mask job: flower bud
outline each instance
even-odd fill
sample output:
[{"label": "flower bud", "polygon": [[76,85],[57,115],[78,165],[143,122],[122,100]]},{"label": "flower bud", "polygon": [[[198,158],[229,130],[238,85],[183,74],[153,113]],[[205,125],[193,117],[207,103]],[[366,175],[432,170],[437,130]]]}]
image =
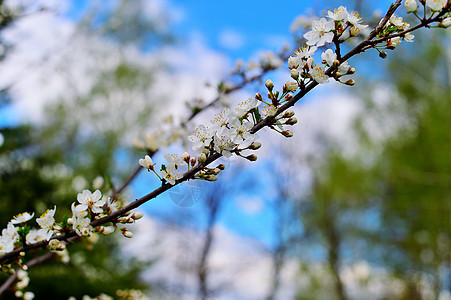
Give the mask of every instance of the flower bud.
[{"label": "flower bud", "polygon": [[18,298],[22,298],[23,296],[23,292],[19,290],[17,291],[16,291],[14,295]]},{"label": "flower bud", "polygon": [[122,218],[118,218],[117,221],[120,223],[134,223],[135,220],[133,218],[129,217],[120,217]]},{"label": "flower bud", "polygon": [[418,6],[417,2],[415,1],[417,0],[406,0],[405,3],[405,7],[407,8],[408,12],[415,12],[417,10]]},{"label": "flower bud", "polygon": [[204,179],[208,181],[215,181],[219,178],[215,175],[207,175],[209,176],[205,176]]},{"label": "flower bud", "polygon": [[290,125],[294,125],[298,122],[296,118],[294,116],[293,118],[289,118],[285,123],[285,124]]},{"label": "flower bud", "polygon": [[25,292],[23,295],[23,299],[26,300],[30,300],[34,299],[35,296],[34,293],[33,293],[29,291]]},{"label": "flower bud", "polygon": [[253,142],[248,148],[251,150],[256,150],[262,147],[261,146],[262,144],[260,142]]},{"label": "flower bud", "polygon": [[125,230],[122,231],[123,236],[128,238],[132,238],[133,237],[133,233],[130,231],[125,229]]},{"label": "flower bud", "polygon": [[255,99],[261,101],[263,100],[261,94],[257,93],[255,95]]},{"label": "flower bud", "polygon": [[21,266],[22,270],[27,271],[28,270],[28,266],[27,265],[23,265]]},{"label": "flower bud", "polygon": [[205,154],[206,153],[201,153],[198,158],[198,160],[200,164],[204,164],[206,162],[207,158]]},{"label": "flower bud", "polygon": [[250,155],[246,157],[245,158],[250,161],[256,161],[257,160],[257,156],[253,154]]},{"label": "flower bud", "polygon": [[355,85],[355,80],[351,79],[350,79],[344,83],[346,84],[344,85],[348,85],[351,86]]},{"label": "flower bud", "polygon": [[287,100],[289,100],[293,98],[293,95],[290,93],[286,95],[285,98]]},{"label": "flower bud", "polygon": [[25,252],[22,251],[18,254],[22,257],[26,256],[25,255]]},{"label": "flower bud", "polygon": [[389,44],[387,45],[387,49],[393,50],[394,49],[401,43],[401,39],[398,37],[394,37],[389,40]]},{"label": "flower bud", "polygon": [[190,155],[186,152],[184,152],[181,157],[186,163],[189,163],[190,157]]},{"label": "flower bud", "polygon": [[355,72],[355,68],[351,67],[351,69],[350,67],[346,74],[349,75],[356,73]]},{"label": "flower bud", "polygon": [[292,69],[291,72],[291,77],[296,80],[299,78],[299,73],[296,69]]},{"label": "flower bud", "polygon": [[268,79],[265,84],[265,85],[269,91],[272,91],[274,87],[274,86],[273,82],[269,79]]},{"label": "flower bud", "polygon": [[212,171],[213,175],[218,175],[219,174],[221,170],[218,168],[214,168]]},{"label": "flower bud", "polygon": [[191,166],[194,166],[196,163],[196,158],[195,157],[191,157],[190,162]]},{"label": "flower bud", "polygon": [[292,137],[293,135],[292,131],[288,130],[284,130],[286,131],[282,131],[282,135],[286,137]]},{"label": "flower bud", "polygon": [[221,170],[224,170],[225,169],[225,165],[223,164],[221,164],[216,167],[217,168]]},{"label": "flower bud", "polygon": [[207,156],[209,154],[209,150],[205,148],[204,148],[202,152],[204,154]]},{"label": "flower bud", "polygon": [[451,26],[451,17],[448,17],[444,19],[439,23],[440,28],[441,27],[442,27],[446,28]]},{"label": "flower bud", "polygon": [[68,218],[67,221],[67,225],[72,226],[73,224],[73,219],[72,218]]},{"label": "flower bud", "polygon": [[112,226],[101,226],[99,232],[104,235],[108,235],[113,233],[114,231],[114,227]]},{"label": "flower bud", "polygon": [[333,66],[334,68],[338,68],[339,64],[340,66],[340,61],[338,60],[334,60],[333,62]]},{"label": "flower bud", "polygon": [[141,212],[134,212],[131,217],[132,218],[135,220],[138,220],[142,218],[143,217],[143,213]]},{"label": "flower bud", "polygon": [[387,53],[385,51],[381,51],[379,54],[379,58],[380,56],[383,60],[384,59],[387,57]]},{"label": "flower bud", "polygon": [[307,71],[310,66],[310,68],[312,67],[314,63],[314,59],[311,57],[310,56],[307,60],[307,62],[305,66],[304,67],[308,66],[307,67]]},{"label": "flower bud", "polygon": [[293,110],[287,110],[287,112],[286,110],[282,116],[282,118],[289,118],[293,116],[295,115],[293,114],[295,114]]}]

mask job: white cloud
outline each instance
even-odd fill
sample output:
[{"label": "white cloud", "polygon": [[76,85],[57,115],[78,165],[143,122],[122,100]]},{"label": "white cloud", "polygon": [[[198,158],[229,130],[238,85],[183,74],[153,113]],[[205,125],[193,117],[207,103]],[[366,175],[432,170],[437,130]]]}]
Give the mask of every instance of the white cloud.
[{"label": "white cloud", "polygon": [[250,215],[254,215],[257,214],[262,211],[263,207],[263,203],[261,199],[258,197],[244,197],[244,196],[236,199],[237,205],[246,213]]},{"label": "white cloud", "polygon": [[230,29],[225,29],[219,34],[218,39],[219,44],[226,49],[236,50],[241,48],[244,46],[245,40],[242,34],[234,30]]}]

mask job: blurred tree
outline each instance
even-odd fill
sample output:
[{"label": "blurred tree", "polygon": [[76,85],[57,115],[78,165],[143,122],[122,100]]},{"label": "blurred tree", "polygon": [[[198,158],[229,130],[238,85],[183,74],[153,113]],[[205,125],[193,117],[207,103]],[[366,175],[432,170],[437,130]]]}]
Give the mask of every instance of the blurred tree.
[{"label": "blurred tree", "polygon": [[[51,89],[53,78],[65,87],[62,93],[55,92],[39,122],[28,125],[0,129],[4,142],[0,147],[0,187],[2,191],[0,198],[0,225],[3,229],[11,217],[23,211],[36,212],[37,217],[53,205],[57,206],[56,219],[61,220],[64,215],[70,215],[70,204],[76,200],[76,194],[83,189],[101,189],[103,193],[111,195],[115,181],[120,183],[129,170],[122,168],[122,163],[127,162],[127,151],[123,149],[124,141],[130,142],[138,127],[144,127],[155,122],[151,116],[155,114],[155,102],[162,99],[154,93],[154,74],[162,69],[161,62],[149,58],[148,51],[171,40],[167,24],[162,27],[161,18],[165,18],[164,14],[149,14],[149,6],[152,1],[132,1],[122,0],[112,2],[108,5],[93,6],[80,22],[68,44],[58,52],[52,53],[39,67],[43,86],[48,83]],[[37,299],[66,299],[70,296],[80,297],[84,295],[96,296],[103,292],[114,296],[116,289],[137,288],[148,288],[140,278],[140,272],[151,263],[138,263],[121,252],[116,238],[102,239],[94,236],[85,242],[68,247],[73,261],[66,264],[55,262],[34,267],[30,271],[31,282],[29,287],[35,294]],[[94,178],[103,179],[103,185],[93,182]],[[6,28],[6,19],[2,18],[2,29]],[[133,36],[129,35],[130,26],[133,26]],[[1,274],[2,281],[6,278],[7,274]],[[3,15],[8,9],[0,9]],[[13,297],[11,293],[4,298]],[[117,233],[119,239],[124,238]]]},{"label": "blurred tree", "polygon": [[[366,110],[357,121],[356,131],[360,136],[360,149],[356,155],[350,156],[341,152],[341,148],[327,142],[323,145],[326,155],[319,160],[309,162],[315,175],[311,192],[299,205],[301,221],[313,243],[310,247],[320,247],[315,259],[302,263],[304,272],[311,274],[309,287],[300,288],[298,299],[329,297],[339,299],[355,296],[355,291],[345,287],[342,277],[345,269],[362,260],[370,262],[375,268],[385,268],[385,276],[393,284],[379,291],[380,295],[393,299],[438,299],[442,290],[449,290],[451,218],[449,196],[451,192],[450,122],[451,100],[450,62],[446,52],[449,37],[443,32],[432,35],[421,35],[414,54],[406,50],[391,57],[386,77],[393,92],[390,101],[381,105],[379,99],[368,99]],[[360,281],[355,278],[362,288],[368,287],[376,273],[369,269],[369,274]],[[317,261],[324,265],[329,274],[318,277]],[[386,130],[386,138],[373,139],[374,133]],[[370,119],[376,127],[367,126]],[[366,97],[372,94],[365,90]]]}]

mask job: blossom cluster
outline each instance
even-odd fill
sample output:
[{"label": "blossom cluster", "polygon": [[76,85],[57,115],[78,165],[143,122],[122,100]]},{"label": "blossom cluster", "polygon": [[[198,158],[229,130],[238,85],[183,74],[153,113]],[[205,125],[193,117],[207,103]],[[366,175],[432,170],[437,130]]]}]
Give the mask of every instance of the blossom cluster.
[{"label": "blossom cluster", "polygon": [[159,175],[155,170],[155,164],[149,154],[139,160],[139,164],[144,168],[155,173],[162,181],[173,185],[184,176],[180,169],[186,166],[188,171],[195,166],[202,166],[193,178],[213,181],[217,180],[217,175],[224,169],[224,165],[219,165],[213,169],[202,165],[207,161],[207,157],[216,152],[228,158],[234,154],[250,161],[258,160],[255,154],[242,154],[246,150],[256,150],[261,147],[261,143],[255,141],[256,137],[252,130],[255,125],[265,117],[270,117],[272,122],[271,128],[287,137],[293,136],[290,130],[283,130],[283,125],[295,125],[297,121],[292,111],[285,112],[282,116],[277,116],[277,108],[282,104],[293,97],[292,93],[298,89],[298,83],[289,82],[285,84],[281,93],[273,91],[274,85],[270,79],[265,83],[268,90],[268,99],[264,100],[262,96],[257,93],[254,98],[250,98],[240,103],[233,109],[225,108],[214,116],[207,126],[203,124],[194,129],[193,134],[188,136],[188,140],[192,143],[192,149],[199,157],[192,157],[186,152],[180,156],[176,154],[164,154],[167,164],[162,164]]},{"label": "blossom cluster", "polygon": [[[233,109],[225,108],[214,116],[208,124],[200,124],[188,138],[196,155],[192,156],[186,152],[181,155],[171,154],[164,154],[165,161],[158,173],[150,154],[139,160],[139,164],[144,168],[155,173],[164,184],[174,185],[183,179],[199,179],[215,181],[220,172],[225,169],[223,164],[212,168],[207,167],[210,156],[219,154],[228,157],[235,155],[254,161],[258,158],[255,154],[244,154],[248,150],[258,150],[262,144],[257,142],[254,128],[265,119],[265,125],[286,137],[292,137],[292,132],[284,127],[295,125],[297,121],[292,110],[282,110],[281,106],[293,98],[296,91],[306,91],[307,85],[313,86],[329,82],[330,78],[347,85],[353,85],[355,80],[349,79],[343,80],[343,76],[352,75],[355,71],[341,55],[340,45],[350,39],[358,36],[367,25],[362,24],[362,18],[356,13],[341,6],[333,11],[328,11],[326,18],[315,19],[311,20],[311,29],[303,35],[306,41],[306,46],[295,51],[288,59],[288,66],[292,80],[288,80],[280,91],[276,90],[273,81],[267,80],[265,84],[268,92],[264,99],[258,92],[253,98],[248,98]],[[13,217],[0,234],[0,255],[39,241],[46,241],[47,249],[58,252],[62,260],[67,262],[68,258],[65,241],[56,236],[73,230],[79,237],[88,237],[96,233],[107,235],[112,233],[117,229],[126,237],[133,237],[132,233],[126,227],[119,228],[117,224],[131,224],[142,217],[142,213],[126,213],[112,220],[110,226],[101,225],[94,227],[93,222],[111,214],[121,208],[117,200],[102,195],[100,191],[84,190],[77,195],[77,201],[71,204],[72,215],[59,223],[55,222],[56,207],[49,209],[36,219],[39,229],[32,228],[26,224],[34,217],[34,213],[25,212]],[[410,42],[414,40],[411,25],[392,13],[382,29],[378,31],[373,44],[368,42],[368,48],[377,48],[382,58],[387,54],[379,49],[393,50],[403,41]],[[451,27],[451,3],[447,0],[419,0],[424,9],[424,17],[419,17],[417,13],[420,6],[416,0],[405,0],[405,6],[408,11],[416,16],[424,26],[430,26],[428,22],[438,22],[437,27]],[[144,143],[139,142],[139,146],[151,154],[164,144],[168,144],[183,135],[183,130],[179,127],[170,126],[169,130],[145,136]],[[20,263],[20,256],[18,260],[21,268],[17,276],[19,280],[16,286],[16,296],[26,299],[33,299],[32,293],[22,291],[30,282],[26,272],[27,266]],[[282,65],[281,59],[270,52],[262,56],[258,65],[263,71],[277,68]],[[321,62],[315,63],[315,54],[319,47],[330,46],[335,49],[328,48],[320,54]],[[235,73],[245,77],[242,66],[238,63]],[[188,172],[196,168],[188,177],[183,171],[185,167]],[[167,123],[172,124],[173,120],[168,118]],[[295,101],[287,104],[293,105]]]}]

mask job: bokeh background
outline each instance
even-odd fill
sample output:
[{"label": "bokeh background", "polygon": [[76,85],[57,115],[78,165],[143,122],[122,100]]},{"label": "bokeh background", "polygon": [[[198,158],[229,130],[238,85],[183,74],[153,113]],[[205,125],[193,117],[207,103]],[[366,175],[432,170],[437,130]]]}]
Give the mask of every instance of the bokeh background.
[{"label": "bokeh background", "polygon": [[[30,269],[30,287],[38,299],[62,299],[105,293],[115,297],[117,290],[139,289],[154,299],[451,299],[451,200],[451,53],[449,29],[417,31],[414,44],[403,43],[384,60],[373,50],[349,61],[356,70],[354,88],[334,83],[318,87],[294,108],[299,123],[292,128],[295,135],[288,140],[270,129],[258,134],[262,145],[256,163],[234,158],[221,161],[227,167],[217,182],[189,182],[139,207],[146,216],[130,227],[135,238],[95,236],[69,247],[71,259],[67,264],[52,260]],[[3,229],[12,216],[24,211],[41,213],[57,204],[57,220],[70,213],[70,205],[81,190],[99,188],[108,195],[136,169],[138,160],[147,153],[136,147],[148,140],[162,149],[152,158],[159,164],[164,162],[163,153],[193,152],[184,139],[174,139],[208,120],[223,107],[243,101],[256,92],[265,93],[264,82],[270,77],[279,88],[289,79],[289,69],[273,53],[290,52],[302,45],[303,24],[316,17],[342,4],[359,12],[367,24],[374,24],[391,1],[235,1],[127,0],[96,1],[58,0],[0,0],[0,224]],[[243,78],[232,72],[238,63],[249,69],[245,74],[257,74],[267,59],[281,66],[236,92],[221,96],[219,102],[201,113],[170,137],[158,138],[152,133],[173,130],[190,115],[190,109],[201,103],[208,103],[218,96],[218,86],[239,84]],[[122,194],[126,202],[142,196],[159,185],[158,178],[142,171]],[[402,6],[399,13],[409,20]]]}]

